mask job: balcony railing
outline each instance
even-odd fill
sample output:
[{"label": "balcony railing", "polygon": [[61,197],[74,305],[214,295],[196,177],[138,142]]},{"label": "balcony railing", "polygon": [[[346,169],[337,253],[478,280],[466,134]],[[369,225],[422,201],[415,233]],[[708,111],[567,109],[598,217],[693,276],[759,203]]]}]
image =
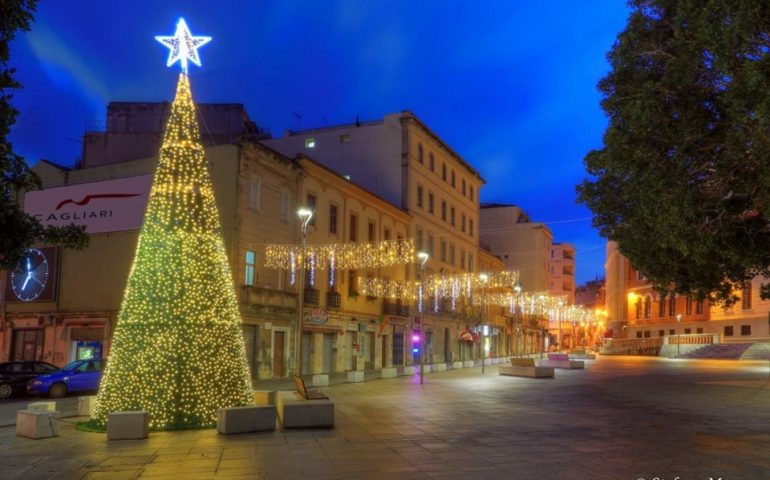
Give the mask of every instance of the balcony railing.
[{"label": "balcony railing", "polygon": [[409,306],[397,303],[390,302],[384,299],[383,304],[383,314],[390,315],[406,317],[410,316],[409,315]]},{"label": "balcony railing", "polygon": [[327,308],[332,309],[339,309],[341,306],[341,297],[340,293],[336,292],[330,292],[332,291],[326,293],[326,302]]},{"label": "balcony railing", "polygon": [[304,291],[304,295],[303,297],[305,305],[313,305],[318,306],[320,299],[320,293],[318,289],[311,288],[305,287]]}]

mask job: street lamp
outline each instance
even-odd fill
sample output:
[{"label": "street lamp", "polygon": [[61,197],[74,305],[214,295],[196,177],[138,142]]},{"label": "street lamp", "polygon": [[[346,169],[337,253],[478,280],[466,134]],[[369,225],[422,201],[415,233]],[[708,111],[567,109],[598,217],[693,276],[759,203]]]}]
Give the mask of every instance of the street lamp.
[{"label": "street lamp", "polygon": [[486,327],[484,315],[485,299],[485,290],[486,284],[489,278],[488,274],[484,273],[480,273],[479,277],[482,283],[480,309],[481,331],[481,358],[482,374],[486,373],[485,372],[485,368],[486,346],[485,342],[486,338]]},{"label": "street lamp", "polygon": [[[677,326],[677,336],[676,334],[677,340],[677,357],[679,357],[680,353],[680,344],[679,327]],[[681,322],[682,317],[681,313],[676,315],[677,324]]]},{"label": "street lamp", "polygon": [[514,342],[514,353],[517,358],[520,356],[519,351],[519,337],[521,330],[521,313],[520,296],[522,289],[520,284],[516,284],[514,288],[516,295],[515,315],[516,319],[515,331]]},{"label": "street lamp", "polygon": [[[424,359],[425,339],[426,329],[424,324],[423,305],[424,301],[418,305],[419,309],[420,326],[421,330],[420,335],[420,384],[423,385],[424,373]],[[420,291],[422,292],[424,277],[424,268],[425,264],[429,258],[429,253],[421,251],[417,253],[417,256],[420,261]],[[420,298],[423,297],[421,293]]]},{"label": "street lamp", "polygon": [[558,306],[558,341],[558,353],[561,353],[562,341],[562,324],[561,326],[562,321],[561,314],[564,303],[563,301],[559,301]]},{"label": "street lamp", "polygon": [[313,211],[306,208],[300,208],[297,213],[301,223],[301,246],[302,244],[300,263],[300,271],[298,303],[298,313],[295,344],[296,360],[296,364],[295,368],[297,375],[301,377],[302,373],[302,334],[303,320],[304,298],[305,266],[305,251],[307,227],[313,215]]}]

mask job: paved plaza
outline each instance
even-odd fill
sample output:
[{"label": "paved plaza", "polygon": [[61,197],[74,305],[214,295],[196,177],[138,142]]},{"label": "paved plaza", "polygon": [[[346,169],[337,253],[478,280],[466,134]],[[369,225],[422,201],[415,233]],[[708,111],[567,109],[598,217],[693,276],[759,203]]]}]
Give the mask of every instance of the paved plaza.
[{"label": "paved plaza", "polygon": [[[770,479],[770,379],[766,362],[704,361],[673,360],[645,357],[601,357],[582,370],[558,370],[554,379],[532,379],[498,376],[496,366],[487,366],[484,376],[479,367],[427,374],[422,387],[417,376],[329,386],[323,389],[336,404],[336,428],[328,430],[298,430],[227,436],[217,434],[214,429],[152,433],[147,440],[107,442],[105,435],[74,430],[75,418],[66,418],[59,437],[35,441],[16,437],[13,426],[0,427],[0,478],[29,480],[54,478],[119,479],[147,478],[200,479],[313,479],[353,478],[370,479],[654,479]],[[262,382],[258,388],[289,385],[285,383]]]}]

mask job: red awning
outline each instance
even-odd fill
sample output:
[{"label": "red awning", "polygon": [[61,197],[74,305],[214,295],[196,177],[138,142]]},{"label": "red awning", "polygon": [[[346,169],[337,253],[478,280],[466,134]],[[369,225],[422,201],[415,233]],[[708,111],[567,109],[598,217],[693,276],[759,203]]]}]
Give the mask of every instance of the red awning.
[{"label": "red awning", "polygon": [[479,342],[479,336],[476,334],[466,329],[461,332],[459,336],[459,340],[461,341],[477,343]]}]

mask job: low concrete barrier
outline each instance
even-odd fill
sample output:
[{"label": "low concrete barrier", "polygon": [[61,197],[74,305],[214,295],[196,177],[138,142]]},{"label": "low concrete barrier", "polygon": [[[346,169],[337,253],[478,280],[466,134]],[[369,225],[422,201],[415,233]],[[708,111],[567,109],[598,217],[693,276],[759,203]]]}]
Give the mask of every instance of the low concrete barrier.
[{"label": "low concrete barrier", "polygon": [[82,396],[78,398],[78,403],[77,416],[91,416],[95,407],[96,401],[96,396]]},{"label": "low concrete barrier", "polygon": [[253,395],[254,401],[256,405],[275,405],[275,390],[254,390]]},{"label": "low concrete barrier", "polygon": [[394,378],[398,376],[397,368],[393,367],[388,367],[390,368],[382,368],[381,371],[381,378]]},{"label": "low concrete barrier", "polygon": [[149,431],[149,413],[145,411],[126,411],[122,412],[115,412],[108,414],[107,423],[107,440],[119,440],[142,439],[147,438]]},{"label": "low concrete barrier", "polygon": [[43,401],[41,402],[34,402],[28,404],[26,410],[35,411],[47,411],[51,412],[56,411],[56,401]]},{"label": "low concrete barrier", "polygon": [[407,366],[403,368],[401,375],[404,376],[413,376],[415,373],[415,367],[413,366]]},{"label": "low concrete barrier", "polygon": [[364,371],[348,371],[347,374],[347,381],[351,383],[363,382],[365,379]]},{"label": "low concrete barrier", "polygon": [[446,363],[436,363],[430,365],[430,372],[446,371],[447,367]]},{"label": "low concrete barrier", "polygon": [[217,421],[216,428],[219,433],[224,434],[235,434],[251,432],[268,431],[275,430],[276,418],[276,407],[272,405],[263,405],[261,406],[249,406],[225,408],[217,410]]},{"label": "low concrete barrier", "polygon": [[455,361],[454,363],[453,361],[452,368],[455,369],[460,369],[464,368],[464,362],[460,361]]},{"label": "low concrete barrier", "polygon": [[327,374],[314,374],[312,378],[312,386],[328,386],[329,384],[329,375]]},{"label": "low concrete barrier", "polygon": [[329,428],[334,426],[335,414],[334,404],[329,400],[307,400],[303,398],[295,392],[277,392],[276,401],[276,412],[284,428],[288,429],[295,428]]},{"label": "low concrete barrier", "polygon": [[474,360],[467,360],[463,362],[465,368],[470,368],[475,366],[475,364]]},{"label": "low concrete barrier", "polygon": [[22,437],[34,439],[48,438],[58,436],[59,432],[59,412],[55,411],[42,410],[18,410],[16,420],[16,435]]}]

